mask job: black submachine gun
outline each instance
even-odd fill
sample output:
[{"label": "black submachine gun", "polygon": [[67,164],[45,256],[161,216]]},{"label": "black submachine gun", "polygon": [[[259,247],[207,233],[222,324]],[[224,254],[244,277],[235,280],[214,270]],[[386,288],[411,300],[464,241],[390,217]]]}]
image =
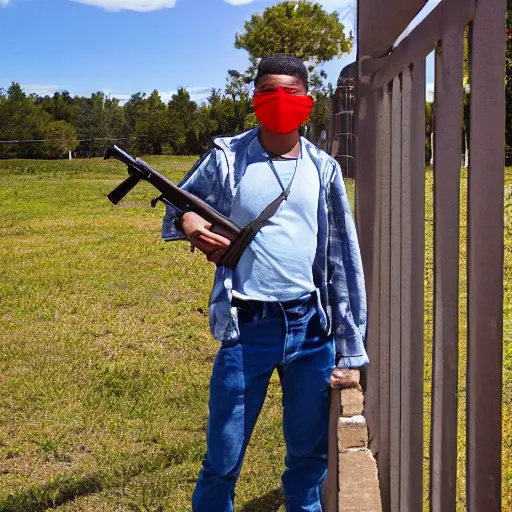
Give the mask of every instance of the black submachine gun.
[{"label": "black submachine gun", "polygon": [[114,158],[128,166],[129,177],[106,196],[115,205],[122,199],[142,180],[147,181],[162,193],[150,203],[154,207],[159,200],[183,213],[193,211],[211,224],[211,231],[223,236],[232,242],[225,252],[219,264],[234,270],[241,256],[260,228],[262,219],[257,219],[242,229],[229,219],[192,194],[180,188],[141,159],[136,159],[115,145],[108,147],[104,159]]}]

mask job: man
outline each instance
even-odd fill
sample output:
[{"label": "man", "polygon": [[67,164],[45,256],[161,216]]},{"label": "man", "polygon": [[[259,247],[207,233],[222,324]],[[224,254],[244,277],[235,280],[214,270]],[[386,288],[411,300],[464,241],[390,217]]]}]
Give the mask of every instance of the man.
[{"label": "man", "polygon": [[[282,481],[288,512],[320,512],[327,464],[329,385],[358,385],[358,368],[368,363],[364,342],[366,319],[366,301],[362,268],[356,233],[340,169],[336,161],[299,135],[299,127],[308,117],[314,101],[307,95],[308,77],[304,64],[294,56],[281,54],[262,58],[255,81],[254,108],[260,127],[235,137],[215,139],[213,148],[197,162],[180,184],[241,226],[251,222],[281,193],[283,199],[276,213],[268,219],[244,252],[234,272],[221,265],[217,267],[209,307],[212,335],[222,343],[213,366],[210,390],[207,451],[192,499],[194,512],[232,512],[234,508],[234,491],[247,445],[264,400],[269,380],[274,370],[278,370],[283,392],[283,428],[287,451]],[[169,206],[163,222],[164,240],[187,239],[217,264],[230,241],[208,230],[210,225],[199,216],[190,212],[181,216]]]}]

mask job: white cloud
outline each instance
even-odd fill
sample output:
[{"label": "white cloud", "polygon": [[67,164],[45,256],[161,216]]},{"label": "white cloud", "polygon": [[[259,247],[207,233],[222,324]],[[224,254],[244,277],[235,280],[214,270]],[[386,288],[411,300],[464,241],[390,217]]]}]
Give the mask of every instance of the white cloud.
[{"label": "white cloud", "polygon": [[41,85],[21,84],[21,88],[24,90],[26,94],[30,94],[34,93],[41,97],[46,95],[53,96],[54,93],[61,90],[63,90],[56,85]]},{"label": "white cloud", "polygon": [[[70,0],[72,1],[102,8],[108,11],[117,12],[124,10],[129,10],[139,12],[147,12],[167,8],[172,8],[176,5],[176,0]],[[0,7],[7,7],[11,2],[11,0],[0,0]],[[234,2],[243,3],[247,3],[253,0],[233,0]]]},{"label": "white cloud", "polygon": [[109,98],[114,98],[118,100],[119,100],[119,105],[123,106],[131,97],[131,95],[129,94],[116,94],[110,93],[106,95]]},{"label": "white cloud", "polygon": [[[116,12],[124,10],[128,10],[140,12],[147,12],[167,8],[171,8],[175,6],[176,0],[71,0],[73,1],[102,8],[108,11]],[[0,0],[0,2],[5,1],[9,1],[7,0]]]},{"label": "white cloud", "polygon": [[229,4],[237,6],[238,5],[243,5],[251,3],[259,0],[225,0],[225,2],[229,3]]}]

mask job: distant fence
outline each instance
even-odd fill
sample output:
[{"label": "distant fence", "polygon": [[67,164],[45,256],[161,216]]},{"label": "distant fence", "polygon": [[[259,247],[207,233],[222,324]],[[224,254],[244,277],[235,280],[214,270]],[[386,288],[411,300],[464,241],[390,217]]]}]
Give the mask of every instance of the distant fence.
[{"label": "distant fence", "polygon": [[[37,158],[46,158],[46,153],[43,147],[48,147],[57,146],[65,141],[54,139],[26,139],[24,140],[0,140],[0,158],[14,158],[18,157]],[[90,158],[103,156],[107,147],[112,144],[116,144],[122,147],[125,147],[136,142],[136,138],[87,138],[83,139],[78,139],[76,147],[68,153],[62,151],[60,157],[62,159],[71,157],[76,158]]]},{"label": "distant fence", "polygon": [[[369,300],[368,348],[371,364],[367,372],[365,412],[369,426],[370,446],[378,461],[383,510],[390,512],[414,512],[423,510],[424,423],[430,421],[431,431],[429,509],[434,512],[456,511],[458,398],[460,157],[462,133],[464,32],[470,22],[471,102],[470,159],[468,177],[467,279],[468,285],[466,420],[466,507],[469,512],[499,512],[501,508],[501,423],[503,249],[504,139],[504,76],[505,0],[443,0],[390,54],[380,58],[361,57],[358,84],[358,150],[356,176],[356,212]],[[434,49],[436,53],[435,76],[434,246],[433,349],[432,406],[430,418],[424,416],[424,298],[425,200],[425,57]],[[386,31],[386,16],[396,16],[385,0],[380,6],[382,31]],[[365,25],[358,32],[363,37]]]},{"label": "distant fence", "polygon": [[[149,137],[141,136],[136,137],[98,138],[82,138],[77,140],[77,144],[71,152],[62,152],[57,156],[48,156],[48,152],[46,148],[62,144],[63,140],[49,139],[17,140],[0,140],[0,159],[15,158],[59,158],[63,159],[70,158],[86,158],[103,157],[108,146],[115,144],[124,149],[129,151],[147,154],[152,154],[152,141]],[[168,144],[161,144],[162,148],[162,154],[173,154]]]}]

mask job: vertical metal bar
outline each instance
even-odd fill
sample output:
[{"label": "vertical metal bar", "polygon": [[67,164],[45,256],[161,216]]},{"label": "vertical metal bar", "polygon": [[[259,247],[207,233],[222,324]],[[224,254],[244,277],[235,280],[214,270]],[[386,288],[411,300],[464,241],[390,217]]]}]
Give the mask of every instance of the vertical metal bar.
[{"label": "vertical metal bar", "polygon": [[401,249],[402,242],[401,235],[401,209],[402,181],[401,169],[402,163],[402,105],[401,82],[400,77],[395,77],[393,81],[391,121],[391,187],[390,220],[391,224],[390,273],[390,381],[390,469],[391,511],[396,512],[400,511],[400,427],[401,405],[400,387],[401,355]]},{"label": "vertical metal bar", "polygon": [[[378,266],[380,259],[379,243],[380,237],[380,148],[379,129],[381,102],[380,93],[367,88],[368,95],[363,98],[365,113],[371,114],[365,117],[366,122],[363,127],[364,120],[360,120],[361,129],[358,135],[359,143],[364,145],[367,149],[356,162],[358,166],[356,184],[356,204],[358,223],[358,233],[365,238],[365,244],[361,248],[367,293],[368,315],[367,338],[367,350],[370,361],[370,367],[364,372],[365,390],[365,411],[369,432],[369,446],[374,454],[379,452],[380,397],[379,356],[380,347],[379,334],[379,273]],[[372,172],[367,172],[367,168],[360,167],[361,163],[369,166],[370,162],[373,166]],[[359,206],[366,206],[372,203],[369,208],[359,208]]]},{"label": "vertical metal bar", "polygon": [[332,146],[335,139],[335,111],[336,101],[334,96],[331,96],[328,101],[329,109],[329,130],[326,147],[325,151],[332,156]]},{"label": "vertical metal bar", "polygon": [[467,386],[468,391],[467,410],[467,503],[469,512],[497,512],[501,509],[502,368],[503,298],[503,238],[504,180],[504,56],[505,0],[479,0],[472,32],[471,73],[471,100],[470,167],[468,175],[468,363]]},{"label": "vertical metal bar", "polygon": [[412,435],[410,439],[411,476],[409,496],[410,500],[407,509],[421,511],[423,507],[423,467],[424,433],[424,314],[425,311],[424,282],[425,252],[425,84],[426,62],[423,57],[413,62],[412,76],[411,149],[411,231],[413,235],[413,241],[411,247],[411,276],[410,315],[411,343],[412,347],[410,364],[411,384],[410,382],[411,418],[410,422]]},{"label": "vertical metal bar", "polygon": [[[376,120],[378,116],[377,107],[378,94],[368,84],[358,83],[357,126],[357,155],[356,162],[357,168],[356,175],[355,200],[356,221],[360,248],[367,286],[372,280],[372,262],[375,249],[373,245],[373,221],[378,215],[375,205],[376,184],[375,180],[377,163],[379,155],[377,144],[377,125]],[[347,122],[342,130],[346,133],[350,130]]]},{"label": "vertical metal bar", "polygon": [[[373,225],[373,237],[372,244],[374,248],[372,256],[372,280],[369,284],[368,307],[368,331],[372,336],[368,348],[368,354],[371,359],[371,370],[367,375],[368,388],[372,385],[372,394],[365,393],[365,413],[369,429],[369,446],[374,454],[379,453],[380,449],[380,422],[381,406],[380,397],[381,393],[380,384],[380,277],[380,263],[381,257],[380,253],[381,235],[381,214],[382,194],[381,190],[382,170],[382,114],[383,102],[382,89],[373,93],[377,99],[377,139],[376,149],[377,155],[375,179],[373,185],[375,189],[375,203]],[[370,415],[377,420],[373,428],[369,421]]]},{"label": "vertical metal bar", "polygon": [[380,436],[380,376],[379,371],[380,361],[379,302],[380,304],[378,264],[380,260],[380,248],[378,242],[380,238],[380,185],[378,176],[380,163],[380,143],[378,139],[378,126],[380,115],[381,91],[374,91],[368,84],[360,83],[358,87],[357,130],[357,141],[364,149],[356,160],[356,211],[357,225],[366,284],[368,309],[367,350],[371,365],[362,374],[365,390],[365,412],[369,433],[369,446],[374,454],[379,454]]},{"label": "vertical metal bar", "polygon": [[391,244],[390,221],[391,186],[391,142],[390,133],[391,129],[390,102],[389,90],[387,84],[383,88],[382,104],[380,116],[380,159],[381,182],[376,185],[381,189],[381,205],[380,215],[381,219],[380,246],[380,295],[379,299],[380,317],[379,331],[380,359],[379,373],[380,377],[380,440],[378,458],[379,477],[383,507],[383,512],[390,511],[390,356],[390,254]]},{"label": "vertical metal bar", "polygon": [[413,233],[411,227],[411,149],[412,109],[412,80],[410,68],[406,68],[402,73],[402,112],[401,121],[402,143],[401,183],[401,298],[400,337],[401,341],[400,376],[400,414],[400,511],[406,512],[411,509],[409,505],[410,499],[411,458],[410,449],[411,439],[417,432],[411,432],[411,382],[413,377],[410,372],[411,368],[411,353],[413,348],[411,342],[411,313],[409,309],[411,302],[411,249],[413,241]]},{"label": "vertical metal bar", "polygon": [[431,470],[431,511],[436,512],[456,510],[457,423],[458,339],[458,298],[460,172],[462,106],[463,50],[464,23],[448,25],[443,32],[443,41],[436,51],[435,102],[435,143],[436,153],[434,161],[434,317],[433,372]]},{"label": "vertical metal bar", "polygon": [[338,420],[341,415],[341,389],[330,389],[329,433],[328,450],[328,467],[325,487],[324,500],[325,512],[339,512],[339,479],[344,477],[339,472],[339,455],[337,431]]},{"label": "vertical metal bar", "polygon": [[402,74],[402,243],[401,324],[401,408],[400,511],[422,510],[423,474],[423,332],[424,280],[423,276],[424,260],[424,221],[425,97],[425,59],[414,62],[413,71],[406,69]]}]

